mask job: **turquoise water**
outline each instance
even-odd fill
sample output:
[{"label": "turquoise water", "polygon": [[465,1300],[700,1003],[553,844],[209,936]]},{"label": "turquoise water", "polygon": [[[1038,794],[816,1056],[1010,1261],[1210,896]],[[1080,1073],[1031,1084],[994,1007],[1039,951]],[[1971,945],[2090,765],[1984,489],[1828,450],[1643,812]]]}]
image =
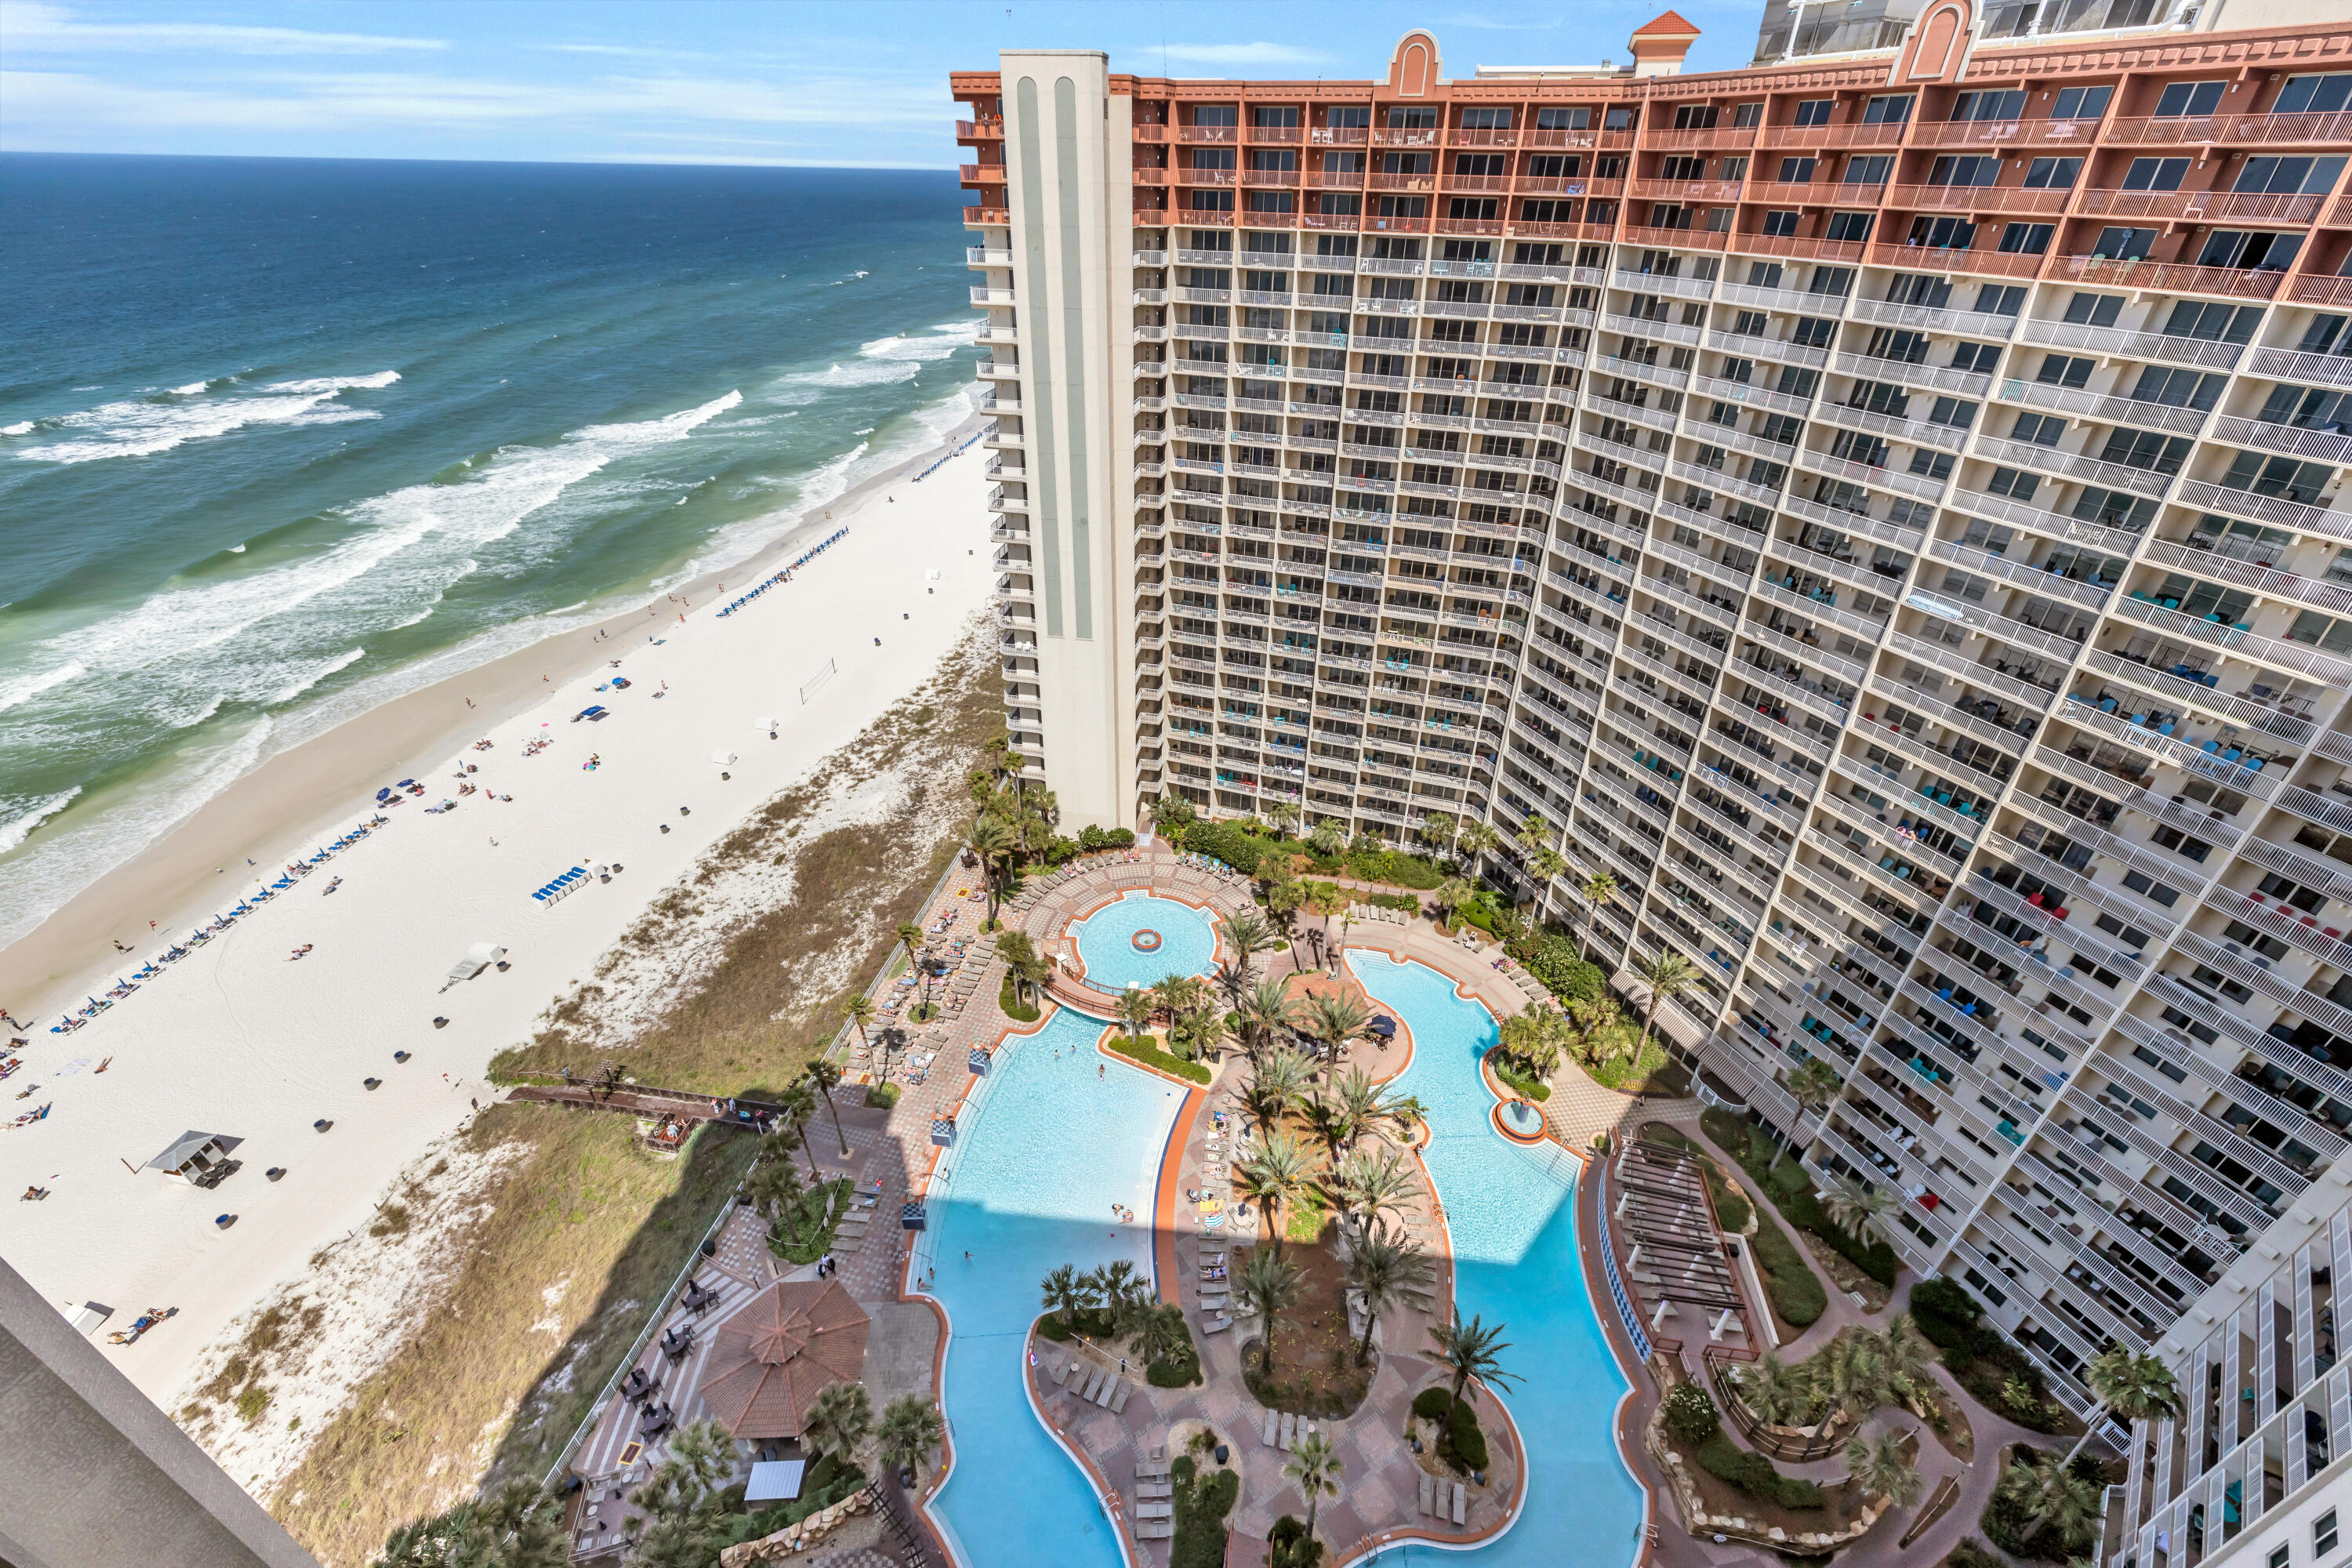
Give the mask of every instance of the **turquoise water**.
[{"label": "turquoise water", "polygon": [[[1132,891],[1087,919],[1076,929],[1079,955],[1086,964],[1086,981],[1098,988],[1116,992],[1132,984],[1151,985],[1171,975],[1191,976],[1205,974],[1214,966],[1214,924],[1207,914],[1181,901]],[[1163,940],[1160,948],[1148,952],[1136,950],[1132,938],[1140,930],[1157,931]]]},{"label": "turquoise water", "polygon": [[[1573,1198],[1578,1162],[1552,1144],[1531,1150],[1507,1142],[1491,1126],[1492,1097],[1476,1068],[1497,1034],[1486,1010],[1457,995],[1453,983],[1426,966],[1354,949],[1345,959],[1371,995],[1403,1020],[1412,1032],[1415,1058],[1395,1086],[1424,1105],[1433,1136],[1423,1156],[1445,1211],[1454,1254],[1460,1313],[1507,1325],[1504,1366],[1520,1380],[1502,1393],[1528,1449],[1529,1468],[1523,1513],[1504,1537],[1465,1554],[1485,1568],[1622,1568],[1636,1556],[1643,1522],[1643,1494],[1618,1454],[1612,1432],[1617,1405],[1628,1388],[1600,1328],[1581,1272]],[[1380,1554],[1388,1565],[1440,1555],[1430,1548],[1404,1546]]]},{"label": "turquoise water", "polygon": [[[918,1262],[936,1269],[929,1288],[950,1317],[942,1398],[955,1445],[955,1470],[929,1509],[953,1539],[966,1568],[1122,1568],[1123,1555],[1091,1483],[1035,1418],[1024,1387],[1025,1333],[1041,1309],[1039,1281],[1064,1262],[1086,1271],[1123,1258],[1153,1277],[1151,1228],[1158,1169],[1181,1095],[1162,1081],[1104,1058],[1093,1048],[1105,1024],[1065,1006],[1034,1036],[1006,1043],[960,1117],[958,1143],[943,1163],[929,1202],[930,1229]],[[1112,1220],[1115,1201],[1141,1216],[1131,1226]]]}]

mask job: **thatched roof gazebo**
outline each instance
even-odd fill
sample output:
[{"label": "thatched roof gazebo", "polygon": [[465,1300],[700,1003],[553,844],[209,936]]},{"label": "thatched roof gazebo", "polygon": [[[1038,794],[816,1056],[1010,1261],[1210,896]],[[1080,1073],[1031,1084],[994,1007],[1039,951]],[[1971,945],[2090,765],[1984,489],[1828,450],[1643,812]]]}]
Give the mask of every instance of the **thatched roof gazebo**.
[{"label": "thatched roof gazebo", "polygon": [[859,1380],[871,1321],[838,1280],[778,1281],[754,1296],[717,1329],[698,1394],[710,1412],[740,1441],[800,1437],[814,1397],[829,1384]]}]

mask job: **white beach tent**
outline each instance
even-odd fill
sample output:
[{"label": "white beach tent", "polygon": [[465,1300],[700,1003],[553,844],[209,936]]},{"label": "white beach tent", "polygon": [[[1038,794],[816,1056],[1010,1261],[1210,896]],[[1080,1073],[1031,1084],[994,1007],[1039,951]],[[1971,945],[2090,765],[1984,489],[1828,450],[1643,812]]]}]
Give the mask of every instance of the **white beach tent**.
[{"label": "white beach tent", "polygon": [[722,767],[732,765],[736,760],[736,753],[724,748],[712,752],[711,758],[712,763]]},{"label": "white beach tent", "polygon": [[756,718],[751,721],[756,731],[772,731],[778,728],[778,721],[773,718]]},{"label": "white beach tent", "polygon": [[470,979],[505,957],[507,949],[489,942],[477,942],[468,947],[464,956],[451,966],[447,973],[447,982],[451,984]]}]

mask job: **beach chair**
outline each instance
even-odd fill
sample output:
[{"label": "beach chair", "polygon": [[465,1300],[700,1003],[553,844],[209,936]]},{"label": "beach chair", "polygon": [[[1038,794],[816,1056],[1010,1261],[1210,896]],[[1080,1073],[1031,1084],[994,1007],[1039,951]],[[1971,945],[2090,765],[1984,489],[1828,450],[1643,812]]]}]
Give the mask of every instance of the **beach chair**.
[{"label": "beach chair", "polygon": [[1107,1407],[1115,1415],[1120,1414],[1131,1394],[1135,1385],[1125,1378],[1121,1378],[1118,1382],[1116,1394]]},{"label": "beach chair", "polygon": [[1139,1500],[1157,1500],[1172,1497],[1172,1481],[1166,1479],[1139,1479],[1135,1489],[1135,1495]]},{"label": "beach chair", "polygon": [[1066,1384],[1072,1372],[1076,1370],[1077,1363],[1072,1362],[1055,1371],[1052,1380],[1055,1386],[1060,1387]]},{"label": "beach chair", "polygon": [[1454,1482],[1451,1488],[1451,1516],[1453,1523],[1459,1528],[1466,1523],[1466,1508],[1467,1497],[1465,1486],[1459,1482]]},{"label": "beach chair", "polygon": [[1418,1509],[1421,1516],[1429,1516],[1433,1510],[1434,1479],[1426,1471],[1419,1475],[1418,1496]]},{"label": "beach chair", "polygon": [[1141,1521],[1172,1519],[1172,1500],[1139,1500],[1134,1507],[1133,1517]]},{"label": "beach chair", "polygon": [[1294,1413],[1281,1413],[1276,1447],[1285,1451],[1291,1450],[1297,1433],[1297,1420]]},{"label": "beach chair", "polygon": [[1099,1407],[1108,1408],[1124,1382],[1124,1378],[1115,1373],[1108,1373],[1094,1403]]},{"label": "beach chair", "polygon": [[1280,1421],[1279,1414],[1268,1408],[1263,1415],[1261,1438],[1265,1447],[1276,1447]]}]

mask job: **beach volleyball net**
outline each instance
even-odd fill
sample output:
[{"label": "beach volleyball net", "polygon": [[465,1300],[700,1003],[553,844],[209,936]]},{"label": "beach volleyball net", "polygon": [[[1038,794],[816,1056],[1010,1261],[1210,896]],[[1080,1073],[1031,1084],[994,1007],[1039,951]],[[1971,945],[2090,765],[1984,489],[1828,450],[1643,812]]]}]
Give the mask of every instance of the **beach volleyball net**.
[{"label": "beach volleyball net", "polygon": [[812,695],[837,673],[837,662],[829,658],[821,668],[799,688],[799,697],[801,704],[805,705]]}]

